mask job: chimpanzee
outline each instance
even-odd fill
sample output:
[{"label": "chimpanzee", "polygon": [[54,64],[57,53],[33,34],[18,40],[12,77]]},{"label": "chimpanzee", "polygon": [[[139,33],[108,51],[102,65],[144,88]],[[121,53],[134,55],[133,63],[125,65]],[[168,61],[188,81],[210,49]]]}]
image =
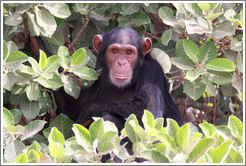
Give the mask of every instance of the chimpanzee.
[{"label": "chimpanzee", "polygon": [[135,114],[140,123],[145,108],[154,114],[155,119],[161,117],[175,119],[180,126],[184,123],[169,93],[169,86],[161,66],[157,61],[151,58],[150,53],[153,44],[149,38],[141,38],[139,34],[133,29],[125,27],[117,27],[101,35],[96,35],[93,40],[93,46],[98,55],[96,69],[101,71],[99,78],[91,87],[82,92],[77,103],[72,106],[70,110],[77,111],[79,114],[76,122],[81,124],[87,127],[92,122],[91,117],[102,117],[106,120],[110,120],[114,122],[119,129],[123,129],[125,120],[130,114]]}]

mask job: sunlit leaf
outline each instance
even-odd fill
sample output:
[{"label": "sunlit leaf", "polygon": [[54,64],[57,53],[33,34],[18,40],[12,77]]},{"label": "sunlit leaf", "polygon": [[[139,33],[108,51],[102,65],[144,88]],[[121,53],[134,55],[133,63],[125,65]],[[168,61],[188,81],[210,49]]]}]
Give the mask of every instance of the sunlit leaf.
[{"label": "sunlit leaf", "polygon": [[59,18],[66,18],[70,16],[71,14],[70,10],[68,5],[64,3],[44,3],[44,7],[50,11],[53,15]]},{"label": "sunlit leaf", "polygon": [[191,82],[187,80],[184,81],[184,91],[186,94],[186,95],[190,97],[194,100],[196,100],[200,98],[205,90],[206,86],[200,78],[196,79],[195,81]]},{"label": "sunlit leaf", "polygon": [[218,58],[211,60],[205,67],[208,69],[216,71],[218,71],[231,72],[235,70],[234,64],[229,60],[226,58]]}]

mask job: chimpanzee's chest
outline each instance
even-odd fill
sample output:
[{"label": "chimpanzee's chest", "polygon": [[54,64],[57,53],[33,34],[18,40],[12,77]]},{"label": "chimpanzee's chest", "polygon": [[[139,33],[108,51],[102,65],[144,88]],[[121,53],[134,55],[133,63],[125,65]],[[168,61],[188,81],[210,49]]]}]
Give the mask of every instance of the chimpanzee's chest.
[{"label": "chimpanzee's chest", "polygon": [[101,102],[102,103],[113,103],[117,102],[118,103],[128,100],[128,99],[133,97],[134,95],[134,90],[129,88],[130,89],[126,88],[128,89],[114,89],[110,91],[108,90],[106,90],[102,92],[98,95],[97,100]]}]

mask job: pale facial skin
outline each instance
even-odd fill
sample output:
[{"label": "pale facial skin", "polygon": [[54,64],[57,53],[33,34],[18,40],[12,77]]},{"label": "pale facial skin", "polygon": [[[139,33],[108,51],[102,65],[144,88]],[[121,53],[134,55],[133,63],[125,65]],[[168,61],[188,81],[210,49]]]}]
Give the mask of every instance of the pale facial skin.
[{"label": "pale facial skin", "polygon": [[109,77],[110,79],[113,84],[119,87],[123,87],[130,83],[132,78],[132,72],[138,57],[138,53],[136,47],[133,46],[128,44],[111,44],[108,48],[106,52],[107,58],[107,63],[109,70],[110,68]]}]

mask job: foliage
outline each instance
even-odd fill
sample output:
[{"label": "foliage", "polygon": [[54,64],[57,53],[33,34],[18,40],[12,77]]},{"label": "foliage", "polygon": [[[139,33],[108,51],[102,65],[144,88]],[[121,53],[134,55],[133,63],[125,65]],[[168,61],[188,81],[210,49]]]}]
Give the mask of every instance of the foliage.
[{"label": "foliage", "polygon": [[[68,49],[64,46],[60,46],[58,50],[57,55],[53,55],[47,58],[46,54],[40,49],[40,57],[38,62],[33,58],[28,56],[22,52],[18,51],[14,51],[10,52],[12,47],[17,47],[13,42],[3,43],[8,46],[2,51],[6,52],[6,56],[3,63],[4,67],[3,77],[5,81],[3,86],[6,93],[11,92],[9,99],[12,104],[19,105],[22,113],[18,113],[20,117],[23,112],[24,117],[28,120],[32,120],[38,116],[42,116],[55,105],[53,100],[49,94],[50,90],[56,90],[62,87],[64,87],[65,92],[77,99],[80,94],[80,88],[73,78],[68,73],[73,73],[82,79],[91,81],[96,80],[98,76],[95,70],[86,66],[88,59],[86,61],[86,53],[85,49],[79,49],[71,56],[68,55]],[[63,72],[59,73],[58,69],[60,66],[64,68]],[[24,65],[24,62],[28,62],[29,64]]]},{"label": "foliage", "polygon": [[[130,115],[125,124],[125,128],[121,132],[119,137],[117,127],[111,122],[105,121],[101,118],[94,118],[95,120],[88,129],[78,124],[69,123],[69,118],[62,114],[57,117],[51,129],[45,134],[46,138],[41,142],[33,141],[31,145],[25,146],[23,141],[31,138],[44,127],[44,123],[37,120],[25,126],[18,125],[14,127],[14,117],[9,110],[3,108],[4,126],[4,158],[6,162],[25,163],[40,163],[47,162],[54,163],[58,162],[67,163],[71,162],[88,163],[102,162],[102,156],[107,154],[111,155],[106,162],[113,162],[116,156],[124,163],[132,163],[137,158],[142,158],[145,163],[224,163],[243,163],[243,125],[241,121],[234,116],[230,116],[228,124],[216,127],[210,124],[205,121],[199,125],[203,133],[200,133],[196,127],[190,123],[187,123],[181,127],[172,119],[167,119],[167,127],[163,127],[163,118],[159,118],[155,119],[149,111],[145,110],[142,119],[144,128],[140,126],[134,114]],[[127,136],[133,144],[133,155],[129,154],[125,146],[126,144],[121,145],[120,141]],[[66,132],[72,129],[73,133],[67,135]],[[63,121],[66,125],[56,122]]]},{"label": "foliage", "polygon": [[[62,3],[4,3],[2,12],[3,16],[3,40],[2,45],[3,63],[3,99],[4,155],[4,162],[100,162],[103,154],[110,154],[110,163],[116,154],[124,162],[133,162],[136,157],[144,158],[149,162],[242,162],[242,124],[235,116],[241,116],[243,105],[243,8],[243,4],[234,3],[131,3],[92,3],[88,4],[80,3],[68,4]],[[95,71],[96,58],[91,47],[92,40],[94,35],[103,33],[112,28],[123,26],[132,27],[143,36],[151,37],[153,42],[153,49],[151,55],[154,59],[158,60],[169,79],[170,87],[175,97],[183,98],[188,97],[206,107],[190,106],[194,108],[192,113],[205,135],[200,134],[190,122],[179,128],[174,121],[168,119],[168,126],[164,128],[162,119],[154,119],[147,111],[143,117],[144,130],[139,124],[133,114],[129,117],[120,138],[114,124],[97,119],[88,130],[82,126],[75,124],[65,115],[56,116],[56,101],[53,92],[63,88],[67,94],[77,99],[81,89],[89,87],[98,77],[101,71]],[[129,137],[133,144],[134,155],[129,155],[124,146],[118,143],[125,137]],[[226,126],[213,126],[222,122],[226,125],[228,116],[232,114]],[[187,106],[187,102],[180,104]],[[186,107],[184,113],[188,112]],[[204,118],[208,122],[203,122]]]}]

